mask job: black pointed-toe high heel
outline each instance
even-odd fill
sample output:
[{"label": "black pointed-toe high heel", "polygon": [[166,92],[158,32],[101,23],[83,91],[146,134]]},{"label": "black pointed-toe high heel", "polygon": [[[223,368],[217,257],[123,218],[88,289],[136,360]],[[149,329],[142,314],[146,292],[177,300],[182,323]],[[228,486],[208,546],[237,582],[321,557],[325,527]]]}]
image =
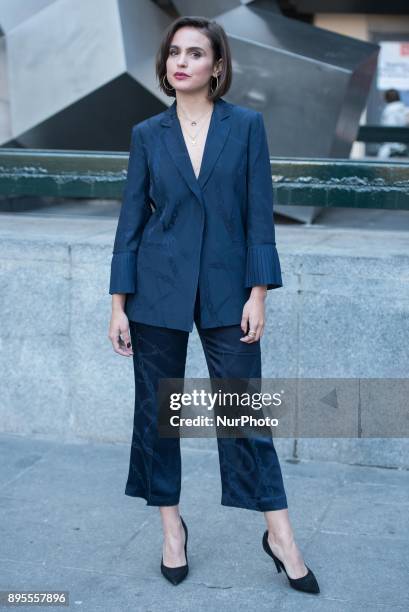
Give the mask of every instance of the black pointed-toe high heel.
[{"label": "black pointed-toe high heel", "polygon": [[318,583],[314,574],[310,568],[306,565],[308,571],[306,575],[296,579],[289,577],[283,563],[272,551],[268,541],[268,530],[266,530],[263,536],[262,543],[265,552],[273,559],[278,573],[283,569],[286,574],[292,588],[300,591],[312,593],[319,593],[320,591]]},{"label": "black pointed-toe high heel", "polygon": [[164,577],[168,580],[174,585],[177,585],[185,579],[187,575],[189,570],[187,554],[187,550],[188,530],[186,525],[182,517],[180,517],[185,533],[185,543],[184,548],[186,559],[186,564],[182,566],[174,567],[168,567],[163,564],[163,556],[162,554],[161,567],[161,571]]}]

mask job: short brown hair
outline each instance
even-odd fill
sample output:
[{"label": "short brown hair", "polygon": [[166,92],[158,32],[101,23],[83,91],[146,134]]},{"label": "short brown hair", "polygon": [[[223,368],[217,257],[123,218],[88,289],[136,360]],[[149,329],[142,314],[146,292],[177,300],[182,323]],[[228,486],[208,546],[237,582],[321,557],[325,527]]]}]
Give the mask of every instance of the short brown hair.
[{"label": "short brown hair", "polygon": [[[186,26],[195,27],[208,37],[214,54],[214,63],[222,58],[222,68],[220,76],[218,78],[218,87],[216,87],[217,80],[215,81],[212,93],[209,92],[209,99],[214,101],[224,95],[229,90],[232,79],[232,69],[231,54],[227,36],[223,28],[217,23],[204,17],[192,17],[186,16],[178,18],[170,24],[166,30],[156,57],[156,75],[158,79],[160,89],[169,96],[176,97],[176,93],[174,88],[168,90],[164,85],[163,80],[166,74],[166,63],[169,53],[170,44],[176,31],[181,28]],[[169,89],[170,84],[166,83]]]},{"label": "short brown hair", "polygon": [[384,98],[387,103],[395,102],[400,100],[400,96],[399,92],[395,89],[387,89],[384,94]]}]

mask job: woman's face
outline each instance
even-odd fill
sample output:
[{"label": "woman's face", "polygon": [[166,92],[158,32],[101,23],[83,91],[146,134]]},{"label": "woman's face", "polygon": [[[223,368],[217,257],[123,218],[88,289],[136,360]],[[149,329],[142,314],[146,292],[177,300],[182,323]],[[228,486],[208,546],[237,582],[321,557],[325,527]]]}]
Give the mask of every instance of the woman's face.
[{"label": "woman's face", "polygon": [[[169,53],[166,65],[168,82],[175,90],[183,92],[196,92],[203,89],[207,92],[209,88],[209,79],[217,74],[213,69],[213,51],[209,39],[196,28],[186,26],[176,31],[169,48]],[[188,76],[184,78],[178,78],[176,73],[183,73]]]}]

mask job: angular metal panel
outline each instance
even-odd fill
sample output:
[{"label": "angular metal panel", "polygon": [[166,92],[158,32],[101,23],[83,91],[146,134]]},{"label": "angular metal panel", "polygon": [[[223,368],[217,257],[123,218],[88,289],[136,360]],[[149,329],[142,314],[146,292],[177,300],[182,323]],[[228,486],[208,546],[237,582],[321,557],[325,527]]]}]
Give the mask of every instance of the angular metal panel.
[{"label": "angular metal panel", "polygon": [[365,106],[370,84],[374,74],[379,47],[281,16],[253,8],[256,3],[247,6],[243,6],[218,16],[218,20],[228,33],[234,59],[234,79],[227,99],[263,111],[269,137],[270,155],[341,157],[349,156],[351,147],[359,127],[359,119]]},{"label": "angular metal panel", "polygon": [[169,98],[157,88],[155,73],[155,55],[164,31],[171,19],[150,0],[103,0],[57,0],[7,33],[8,84],[11,115],[11,137],[4,129],[1,145],[16,139],[21,145],[33,147],[129,149],[129,126],[151,114],[165,109]]},{"label": "angular metal panel", "polygon": [[5,34],[29,18],[37,13],[45,7],[58,0],[0,0],[0,27]]}]

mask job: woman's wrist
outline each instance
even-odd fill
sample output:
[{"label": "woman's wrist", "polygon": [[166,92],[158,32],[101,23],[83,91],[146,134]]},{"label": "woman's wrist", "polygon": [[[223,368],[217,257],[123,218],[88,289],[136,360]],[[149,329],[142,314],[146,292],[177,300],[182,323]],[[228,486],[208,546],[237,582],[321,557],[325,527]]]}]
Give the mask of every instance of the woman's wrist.
[{"label": "woman's wrist", "polygon": [[267,286],[265,285],[260,285],[258,286],[253,286],[251,291],[251,295],[252,297],[265,298],[267,294]]},{"label": "woman's wrist", "polygon": [[112,294],[112,311],[115,312],[123,312],[125,307],[126,295],[127,294]]}]

